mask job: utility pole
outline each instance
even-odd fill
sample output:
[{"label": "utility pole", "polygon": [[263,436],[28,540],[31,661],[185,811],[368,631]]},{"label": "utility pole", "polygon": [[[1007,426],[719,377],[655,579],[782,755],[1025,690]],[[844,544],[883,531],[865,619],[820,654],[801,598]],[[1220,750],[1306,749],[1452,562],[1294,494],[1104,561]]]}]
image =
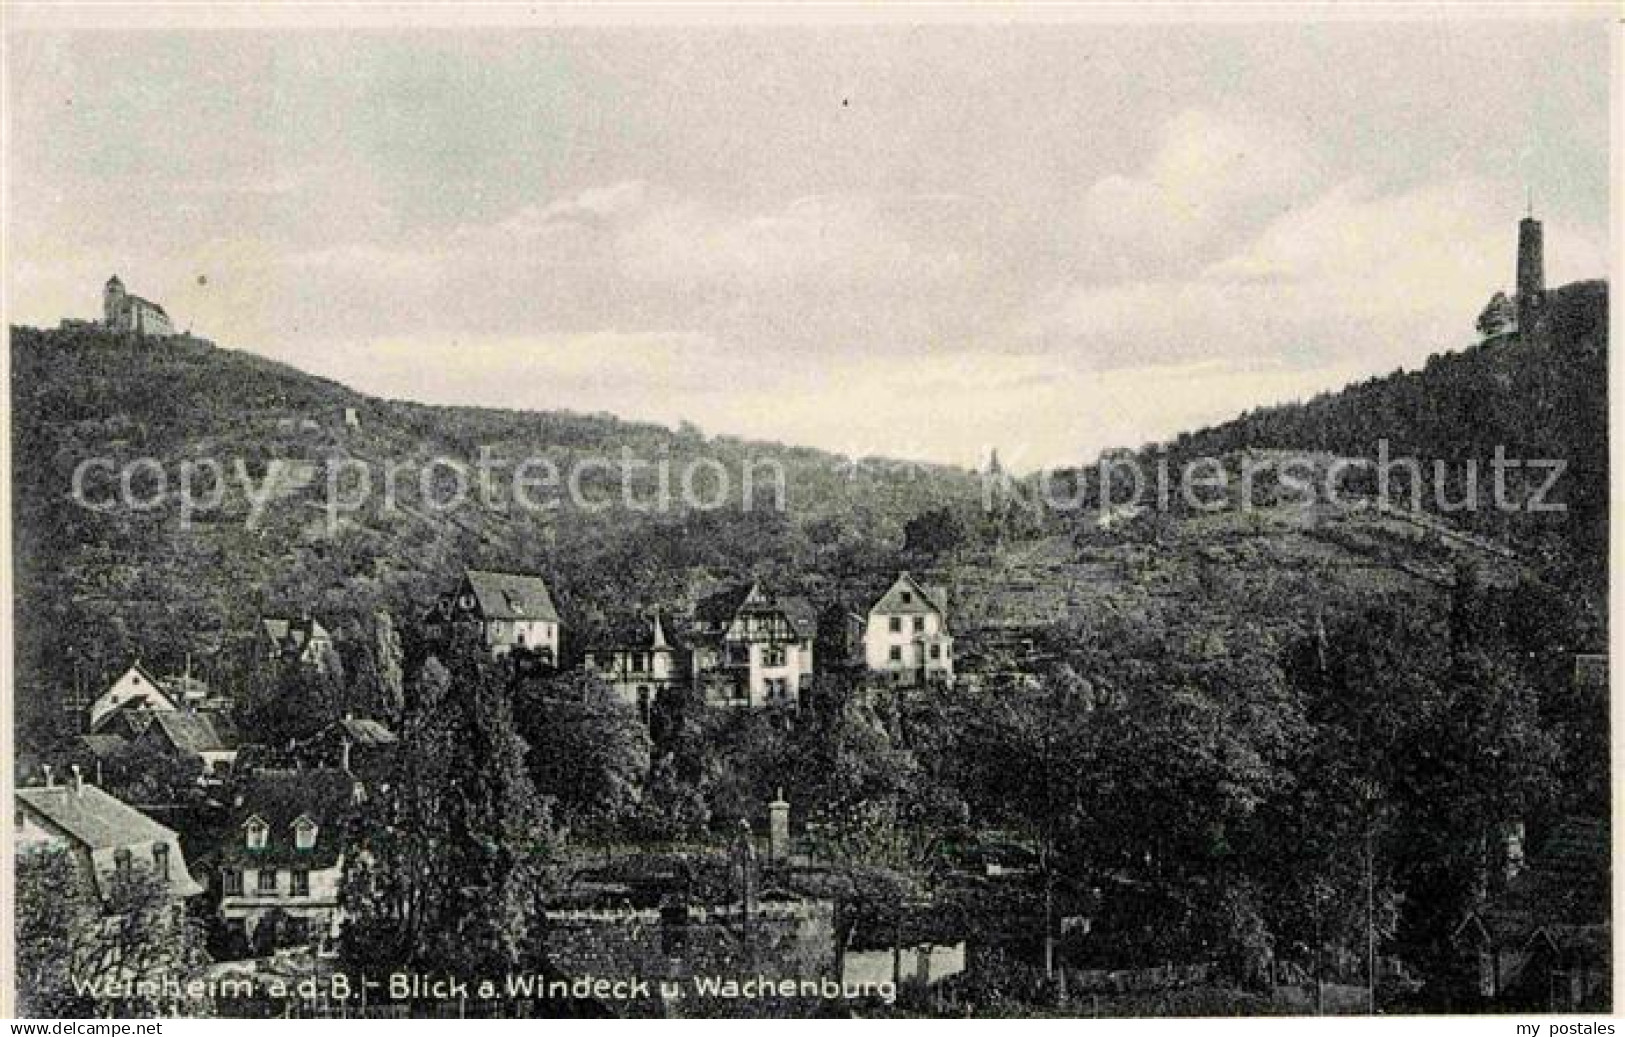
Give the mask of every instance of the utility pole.
[{"label": "utility pole", "polygon": [[1374,921],[1374,863],[1373,824],[1368,820],[1366,835],[1366,896],[1367,918],[1368,1014],[1374,1016],[1376,1012],[1376,989],[1377,985],[1376,964],[1376,945]]}]

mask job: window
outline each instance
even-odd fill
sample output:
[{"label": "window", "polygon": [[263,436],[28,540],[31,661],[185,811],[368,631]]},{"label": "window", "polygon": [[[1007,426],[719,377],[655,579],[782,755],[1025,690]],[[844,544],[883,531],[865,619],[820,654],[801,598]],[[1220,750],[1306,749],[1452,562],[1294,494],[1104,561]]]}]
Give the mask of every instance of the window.
[{"label": "window", "polygon": [[781,646],[775,646],[768,649],[765,654],[764,665],[770,667],[781,667],[785,665],[786,657],[786,650]]},{"label": "window", "polygon": [[897,616],[891,616],[888,621],[888,628],[890,632],[895,633],[902,631],[902,618]]},{"label": "window", "polygon": [[240,871],[233,869],[222,869],[221,873],[222,889],[223,895],[230,896],[237,896],[243,893],[243,876]]},{"label": "window", "polygon": [[646,724],[650,721],[651,694],[648,686],[639,686],[636,693],[637,699],[637,708],[640,719]]},{"label": "window", "polygon": [[925,629],[925,620],[923,616],[916,616],[913,620],[913,631],[916,633],[923,633]]},{"label": "window", "polygon": [[318,833],[318,826],[312,819],[302,814],[293,824],[296,848],[300,850],[310,850],[315,846]]},{"label": "window", "polygon": [[641,673],[646,670],[646,658],[644,653],[631,653],[631,668],[633,672]]},{"label": "window", "polygon": [[301,869],[290,870],[290,895],[300,897],[308,897],[310,893],[309,871]]},{"label": "window", "polygon": [[930,657],[934,660],[940,660],[942,657],[942,646],[939,644],[932,644],[930,648]]},{"label": "window", "polygon": [[902,651],[901,646],[893,645],[888,649],[888,657],[890,662],[901,662],[902,658]]},{"label": "window", "polygon": [[903,604],[911,604],[913,599],[910,591],[905,590],[901,592],[901,600]]},{"label": "window", "polygon": [[265,848],[269,827],[259,816],[252,816],[244,823],[245,841],[246,847],[251,850],[259,850]]},{"label": "window", "polygon": [[115,872],[119,875],[125,875],[129,873],[132,861],[132,856],[131,851],[127,848],[121,848],[116,851],[114,856]]},{"label": "window", "polygon": [[257,891],[262,894],[274,894],[278,891],[277,871],[273,869],[263,869],[258,872]]},{"label": "window", "polygon": [[170,877],[169,848],[168,843],[155,843],[152,848],[152,853],[155,872],[159,878],[167,881]]}]

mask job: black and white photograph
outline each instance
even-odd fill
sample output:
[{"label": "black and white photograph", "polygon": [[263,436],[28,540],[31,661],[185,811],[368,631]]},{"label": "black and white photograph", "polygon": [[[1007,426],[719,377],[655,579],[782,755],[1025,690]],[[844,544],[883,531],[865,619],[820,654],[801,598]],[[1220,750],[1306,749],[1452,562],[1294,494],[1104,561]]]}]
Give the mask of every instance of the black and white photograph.
[{"label": "black and white photograph", "polygon": [[15,3],[2,10],[6,419],[5,869],[0,1014],[46,1025],[11,1033],[139,1035],[388,1020],[1178,1020],[1185,1031],[1230,1017],[1495,1017],[1471,1033],[1613,1034],[1609,296],[1623,26],[1618,5],[627,6]]}]

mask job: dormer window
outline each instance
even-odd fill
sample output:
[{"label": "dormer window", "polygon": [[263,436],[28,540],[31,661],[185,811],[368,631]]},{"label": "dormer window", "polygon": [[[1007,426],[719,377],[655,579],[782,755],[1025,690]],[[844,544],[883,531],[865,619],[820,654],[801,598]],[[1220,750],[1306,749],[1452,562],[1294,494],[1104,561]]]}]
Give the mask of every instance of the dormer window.
[{"label": "dormer window", "polygon": [[155,871],[160,879],[166,880],[170,879],[169,844],[160,842],[153,845],[152,852]]},{"label": "dormer window", "polygon": [[300,850],[309,850],[314,848],[317,839],[318,829],[316,822],[307,816],[303,815],[294,821],[293,826],[296,848]]},{"label": "dormer window", "polygon": [[246,847],[251,850],[260,850],[265,848],[268,835],[269,827],[264,820],[256,816],[252,816],[244,823],[245,843]]}]

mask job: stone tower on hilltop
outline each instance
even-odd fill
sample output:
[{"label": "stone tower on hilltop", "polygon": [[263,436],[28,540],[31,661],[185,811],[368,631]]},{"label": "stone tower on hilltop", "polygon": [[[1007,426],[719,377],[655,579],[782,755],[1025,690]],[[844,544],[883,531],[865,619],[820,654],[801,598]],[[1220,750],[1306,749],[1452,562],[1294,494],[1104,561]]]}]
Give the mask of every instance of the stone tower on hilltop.
[{"label": "stone tower on hilltop", "polygon": [[1543,232],[1541,223],[1533,217],[1532,204],[1528,215],[1520,221],[1519,230],[1515,299],[1519,328],[1526,331],[1531,328],[1544,300]]},{"label": "stone tower on hilltop", "polygon": [[122,281],[114,274],[106,283],[104,287],[104,317],[106,325],[111,328],[117,327],[123,316],[125,306],[126,292]]}]

